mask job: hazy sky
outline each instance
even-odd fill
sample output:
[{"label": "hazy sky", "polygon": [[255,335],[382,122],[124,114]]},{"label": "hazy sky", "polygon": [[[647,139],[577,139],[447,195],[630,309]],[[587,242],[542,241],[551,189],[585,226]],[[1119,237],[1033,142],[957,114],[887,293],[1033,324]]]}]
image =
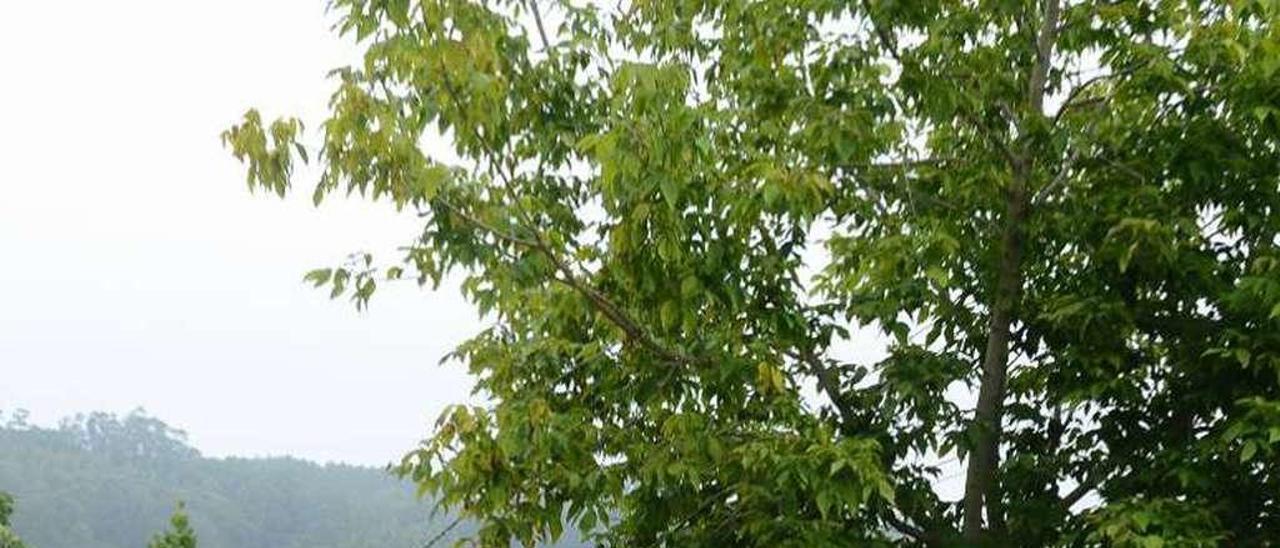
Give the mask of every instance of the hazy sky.
[{"label": "hazy sky", "polygon": [[362,313],[299,282],[306,269],[338,263],[351,250],[387,250],[412,238],[415,222],[383,206],[354,202],[311,208],[309,183],[286,201],[246,192],[242,168],[223,150],[217,135],[253,105],[269,116],[293,113],[313,122],[321,118],[330,87],[325,72],[353,60],[354,48],[331,34],[323,0],[225,0],[194,2],[167,0],[6,2],[0,21],[0,409],[28,408],[37,423],[50,424],[61,416],[92,409],[125,412],[137,406],[189,432],[194,445],[211,455],[288,455],[380,465],[396,458],[427,433],[442,405],[466,400],[470,384],[460,365],[435,366],[441,356],[480,325],[472,311],[453,291],[427,292],[410,286],[381,289],[370,311]]}]

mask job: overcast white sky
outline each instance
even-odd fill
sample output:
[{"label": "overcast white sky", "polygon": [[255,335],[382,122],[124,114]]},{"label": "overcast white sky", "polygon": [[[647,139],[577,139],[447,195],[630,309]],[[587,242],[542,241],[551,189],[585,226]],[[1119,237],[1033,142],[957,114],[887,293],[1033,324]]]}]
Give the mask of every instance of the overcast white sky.
[{"label": "overcast white sky", "polygon": [[242,169],[222,148],[217,135],[252,105],[268,115],[296,114],[313,123],[321,118],[330,87],[325,72],[354,58],[354,49],[331,34],[323,0],[113,0],[5,2],[0,19],[0,409],[28,408],[36,423],[51,424],[65,414],[94,410],[125,412],[137,406],[188,432],[196,446],[209,455],[288,455],[379,465],[397,458],[425,434],[442,406],[467,399],[470,383],[460,365],[435,366],[440,357],[479,326],[473,311],[453,291],[427,292],[408,287],[382,289],[365,314],[300,283],[305,270],[338,262],[350,251],[390,249],[414,235],[415,222],[384,207],[355,202],[311,208],[308,184],[286,202],[246,192]]}]

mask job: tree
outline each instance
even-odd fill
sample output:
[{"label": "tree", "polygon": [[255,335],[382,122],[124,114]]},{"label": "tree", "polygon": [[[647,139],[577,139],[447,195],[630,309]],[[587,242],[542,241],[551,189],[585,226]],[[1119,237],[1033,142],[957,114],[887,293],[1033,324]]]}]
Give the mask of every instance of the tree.
[{"label": "tree", "polygon": [[108,456],[115,459],[128,460],[173,461],[198,457],[200,453],[186,443],[186,432],[171,427],[158,419],[147,415],[143,409],[135,409],[122,418],[103,412],[94,412],[87,415],[81,414],[62,419],[59,430],[75,436],[78,445],[87,451]]},{"label": "tree", "polygon": [[170,528],[166,531],[155,536],[148,545],[148,548],[197,548],[197,537],[190,525],[183,502],[179,502],[170,519]]},{"label": "tree", "polygon": [[[317,204],[332,192],[359,193],[420,215],[423,231],[389,267],[362,253],[350,263],[306,276],[365,307],[380,282],[405,278],[436,287],[449,272],[492,325],[452,354],[468,365],[491,406],[452,408],[401,470],[445,503],[483,522],[486,544],[556,537],[565,521],[622,545],[818,544],[879,542],[1027,544],[1257,543],[1280,534],[1280,77],[1280,6],[1271,1],[838,2],[829,0],[643,0],[612,8],[568,1],[335,0],[339,30],[363,46],[364,64],[335,71],[336,87],[319,145]],[[223,140],[248,167],[249,187],[284,194],[306,149],[302,122],[287,117],[268,124],[253,110]],[[889,341],[886,358],[852,364],[841,350],[869,331]],[[953,501],[934,486],[953,462],[963,466],[963,496]],[[445,136],[452,152],[422,146],[432,136]]]},{"label": "tree", "polygon": [[10,528],[10,516],[12,515],[14,502],[13,497],[7,493],[0,491],[0,548],[24,548],[25,546],[21,540]]}]

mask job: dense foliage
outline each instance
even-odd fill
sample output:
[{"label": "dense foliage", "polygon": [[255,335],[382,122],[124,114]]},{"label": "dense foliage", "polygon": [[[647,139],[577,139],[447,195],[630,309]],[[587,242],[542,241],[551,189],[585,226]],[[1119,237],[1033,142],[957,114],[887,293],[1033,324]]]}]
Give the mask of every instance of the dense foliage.
[{"label": "dense foliage", "polygon": [[[360,193],[419,214],[423,231],[386,267],[368,256],[306,277],[365,306],[379,283],[406,278],[431,286],[453,271],[492,326],[457,349],[492,405],[451,409],[402,469],[445,503],[482,521],[486,544],[554,538],[567,520],[616,545],[865,544],[896,539],[921,543],[1257,544],[1280,536],[1280,4],[1271,0],[1061,0],[1027,1],[637,0],[617,4],[562,0],[335,0],[339,30],[362,44],[364,63],[335,71],[336,88],[318,146],[310,149],[299,120],[268,123],[253,111],[223,139],[248,166],[250,187],[284,194],[300,161],[318,153],[317,203],[333,192]],[[836,350],[867,330],[889,341],[888,356],[874,363],[850,363]],[[944,499],[934,487],[944,463],[959,461],[966,471],[963,497]]]},{"label": "dense foliage", "polygon": [[4,492],[0,492],[0,548],[24,548],[24,544],[18,536],[12,530],[10,526],[10,519],[13,509],[13,500],[12,496]]},{"label": "dense foliage", "polygon": [[[430,506],[416,499],[412,488],[381,470],[343,465],[318,465],[291,458],[203,458],[171,428],[154,418],[136,413],[123,417],[97,413],[65,421],[59,429],[36,428],[17,417],[0,423],[0,489],[15,495],[13,526],[30,548],[140,548],[168,525],[175,501],[185,501],[191,528],[198,532],[200,548],[416,548],[451,522],[446,516],[431,514]],[[474,531],[474,525],[466,522],[453,530],[456,536]]]}]

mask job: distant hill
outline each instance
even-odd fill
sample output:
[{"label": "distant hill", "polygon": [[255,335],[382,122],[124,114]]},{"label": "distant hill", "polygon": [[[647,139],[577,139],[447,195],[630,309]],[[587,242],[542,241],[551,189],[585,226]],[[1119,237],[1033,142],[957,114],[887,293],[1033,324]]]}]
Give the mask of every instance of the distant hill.
[{"label": "distant hill", "polygon": [[[0,490],[9,492],[17,499],[12,528],[32,548],[139,548],[165,526],[176,501],[184,501],[202,548],[418,548],[454,521],[443,515],[432,516],[430,504],[416,499],[411,486],[377,469],[343,465],[322,465],[291,458],[205,458],[186,442],[183,434],[156,419],[137,412],[122,418],[100,412],[64,420],[58,428],[34,428],[20,413],[0,421]],[[469,532],[469,523],[450,530],[449,539]]]}]

